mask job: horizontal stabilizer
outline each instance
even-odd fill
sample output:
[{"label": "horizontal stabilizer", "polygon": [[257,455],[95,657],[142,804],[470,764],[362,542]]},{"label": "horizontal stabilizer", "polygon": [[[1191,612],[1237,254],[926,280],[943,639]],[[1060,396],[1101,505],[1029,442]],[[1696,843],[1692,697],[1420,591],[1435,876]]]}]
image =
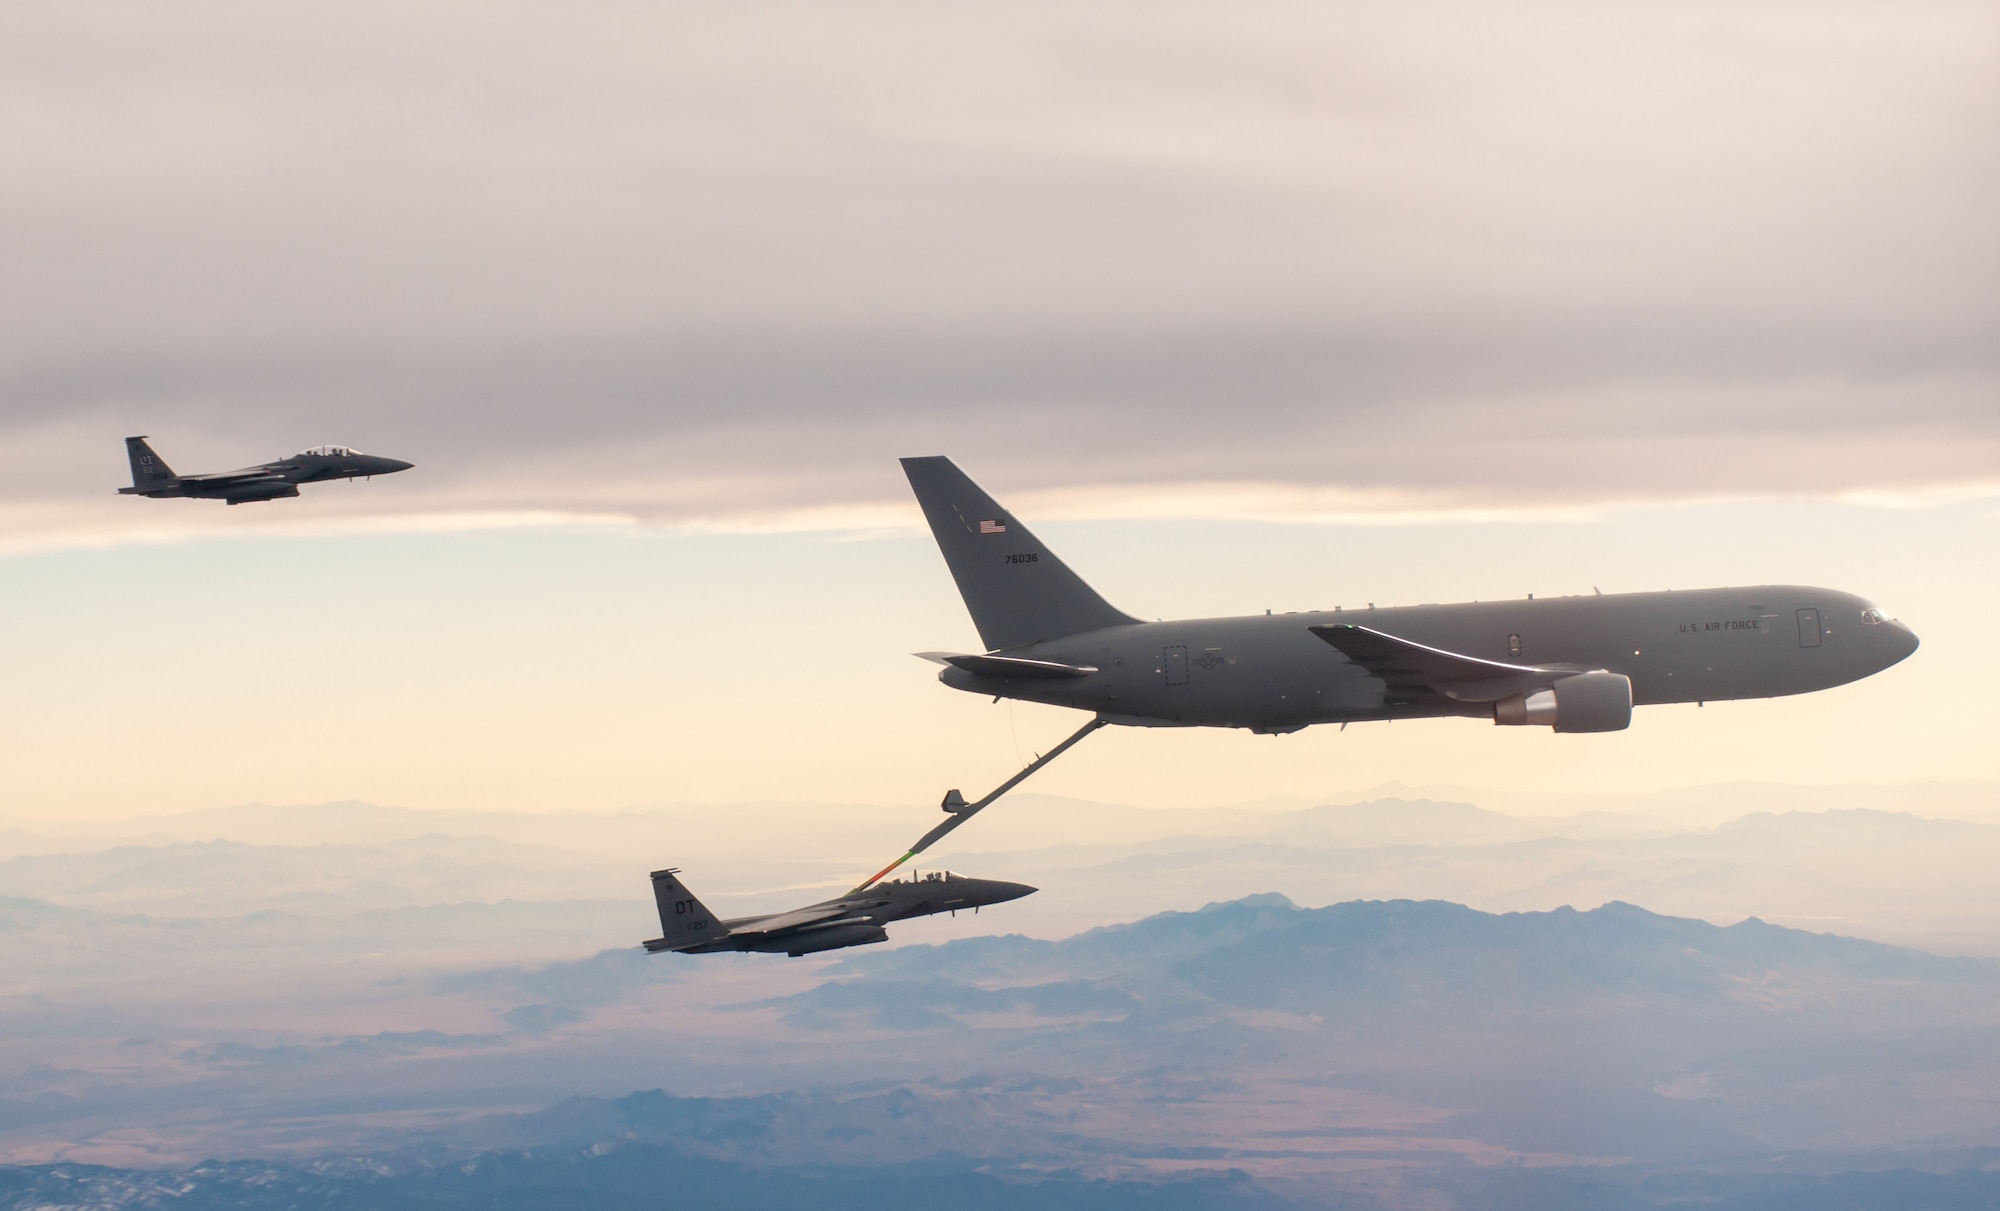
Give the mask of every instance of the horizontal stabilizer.
[{"label": "horizontal stabilizer", "polygon": [[917,653],[920,658],[957,667],[979,675],[1004,678],[1059,679],[1082,677],[1099,672],[1096,667],[1065,664],[1059,662],[978,654],[961,654],[937,652]]},{"label": "horizontal stabilizer", "polygon": [[1355,624],[1324,624],[1307,629],[1384,683],[1394,695],[1437,693],[1458,701],[1478,702],[1495,701],[1546,685],[1550,679],[1582,671],[1577,665],[1518,665],[1450,652]]}]

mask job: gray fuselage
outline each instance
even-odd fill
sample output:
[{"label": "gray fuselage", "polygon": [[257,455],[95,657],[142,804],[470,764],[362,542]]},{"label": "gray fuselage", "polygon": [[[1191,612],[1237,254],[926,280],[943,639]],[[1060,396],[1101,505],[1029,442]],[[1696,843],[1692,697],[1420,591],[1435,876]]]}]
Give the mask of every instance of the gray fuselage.
[{"label": "gray fuselage", "polygon": [[265,484],[301,485],[343,479],[370,478],[409,469],[411,464],[406,461],[348,451],[340,455],[301,454],[230,474],[240,478],[212,481],[197,477],[178,478],[161,486],[144,489],[121,489],[123,493],[159,498],[228,499],[233,496],[259,500],[258,486]]},{"label": "gray fuselage", "polygon": [[1911,630],[1850,593],[1800,586],[1761,586],[1749,588],[1585,596],[1154,622],[1108,627],[1008,649],[1005,655],[1095,669],[1085,676],[1057,679],[998,677],[947,666],[939,680],[965,691],[1093,711],[1116,723],[1155,726],[1225,726],[1281,733],[1313,724],[1418,717],[1491,715],[1491,702],[1453,702],[1433,695],[1399,702],[1384,684],[1307,629],[1317,624],[1360,624],[1417,643],[1494,662],[1575,665],[1629,676],[1634,705],[1771,697],[1826,689],[1869,676],[1911,655],[1919,643]]}]

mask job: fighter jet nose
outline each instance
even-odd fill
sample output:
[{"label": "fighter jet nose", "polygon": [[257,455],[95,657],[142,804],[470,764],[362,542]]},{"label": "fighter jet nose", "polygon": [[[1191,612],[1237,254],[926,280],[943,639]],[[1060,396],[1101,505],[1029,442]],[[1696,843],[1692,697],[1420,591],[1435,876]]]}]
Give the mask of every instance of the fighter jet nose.
[{"label": "fighter jet nose", "polygon": [[1001,882],[994,885],[997,895],[996,902],[1004,902],[1020,898],[1035,893],[1038,889],[1029,885],[1007,882]]},{"label": "fighter jet nose", "polygon": [[384,473],[398,472],[412,468],[413,464],[409,462],[395,459],[384,459]]}]

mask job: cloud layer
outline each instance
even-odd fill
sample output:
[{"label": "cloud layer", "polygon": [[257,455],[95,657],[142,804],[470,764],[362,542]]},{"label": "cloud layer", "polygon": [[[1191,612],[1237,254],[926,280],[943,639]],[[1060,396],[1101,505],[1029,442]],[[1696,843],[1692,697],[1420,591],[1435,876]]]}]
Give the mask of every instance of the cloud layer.
[{"label": "cloud layer", "polygon": [[[1024,5],[984,14],[911,5],[729,7],[603,3],[587,10],[362,4],[324,12],[96,5],[13,12],[5,17],[0,199],[0,526],[9,537],[159,523],[107,494],[124,479],[117,437],[148,431],[177,466],[218,470],[329,439],[414,459],[418,473],[313,504],[320,511],[605,513],[677,521],[773,517],[898,499],[895,454],[947,451],[1001,487],[1096,490],[1100,502],[1203,483],[1313,511],[1531,508],[1691,496],[1931,491],[2000,481],[2000,145],[2000,16],[1978,4],[1365,6]],[[170,504],[176,525],[221,511]]]}]

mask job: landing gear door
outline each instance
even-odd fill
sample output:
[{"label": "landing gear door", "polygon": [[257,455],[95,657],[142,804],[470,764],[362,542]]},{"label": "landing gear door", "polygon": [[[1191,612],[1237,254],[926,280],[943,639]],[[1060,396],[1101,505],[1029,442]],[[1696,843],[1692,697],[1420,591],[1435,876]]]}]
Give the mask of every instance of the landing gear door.
[{"label": "landing gear door", "polygon": [[1185,645],[1171,645],[1163,649],[1161,666],[1167,686],[1187,685],[1189,678],[1189,665],[1188,650]]},{"label": "landing gear door", "polygon": [[1797,610],[1797,617],[1800,647],[1820,647],[1822,635],[1820,613],[1816,608],[1803,608]]}]

